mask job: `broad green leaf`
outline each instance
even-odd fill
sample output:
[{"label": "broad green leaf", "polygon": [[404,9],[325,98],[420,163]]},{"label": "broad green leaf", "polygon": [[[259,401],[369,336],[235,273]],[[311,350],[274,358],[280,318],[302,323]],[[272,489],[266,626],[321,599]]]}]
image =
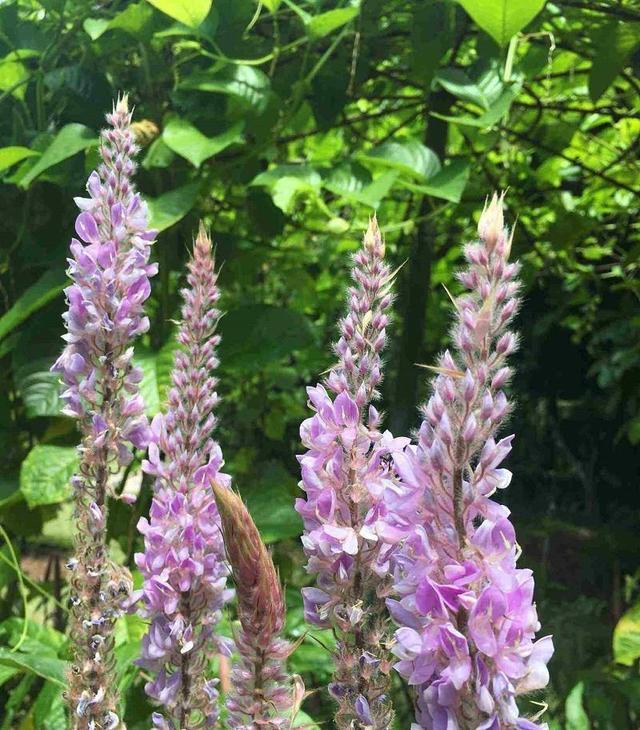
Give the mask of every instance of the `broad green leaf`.
[{"label": "broad green leaf", "polygon": [[360,13],[358,7],[348,7],[329,10],[325,12],[310,18],[307,24],[307,29],[310,35],[314,38],[321,38],[331,33],[352,20]]},{"label": "broad green leaf", "polygon": [[65,286],[65,278],[63,272],[56,269],[47,272],[34,284],[28,288],[9,310],[0,319],[0,340],[12,331],[33,313],[58,296]]},{"label": "broad green leaf", "polygon": [[4,665],[0,665],[0,687],[6,682],[17,674],[19,670],[15,667],[8,666]]},{"label": "broad green leaf", "polygon": [[65,705],[60,688],[56,682],[46,682],[33,705],[31,712],[35,727],[39,730],[66,730],[67,726]]},{"label": "broad green leaf", "polygon": [[306,713],[302,711],[298,711],[296,715],[293,723],[291,728],[302,730],[321,730],[319,724],[315,721]]},{"label": "broad green leaf", "polygon": [[241,138],[244,125],[243,121],[238,122],[224,132],[214,137],[208,137],[203,134],[193,125],[185,119],[174,117],[166,125],[162,135],[163,142],[175,152],[190,161],[195,167],[199,167],[203,162],[237,141]]},{"label": "broad green leaf", "polygon": [[143,169],[166,168],[170,166],[175,158],[175,154],[164,142],[162,137],[158,137],[151,144],[142,162]]},{"label": "broad green leaf", "polygon": [[589,93],[593,102],[597,101],[608,88],[623,69],[634,50],[640,43],[640,23],[628,22],[614,22],[605,26],[597,36],[595,57],[592,64],[589,77]]},{"label": "broad green leaf", "polygon": [[16,370],[14,377],[17,389],[21,396],[27,418],[31,418],[60,415],[62,405],[59,398],[60,384],[60,378],[58,374],[49,370],[51,362],[47,360],[37,360],[36,362],[27,364]]},{"label": "broad green leaf", "polygon": [[301,195],[308,194],[312,196],[317,194],[318,188],[305,180],[298,177],[283,176],[276,181],[271,190],[272,197],[274,204],[284,212],[288,213],[292,212],[297,198]]},{"label": "broad green leaf", "polygon": [[487,32],[500,46],[506,46],[514,35],[523,29],[544,7],[545,0],[457,0],[481,29]]},{"label": "broad green leaf", "polygon": [[270,12],[274,13],[279,7],[282,1],[283,0],[259,0],[263,6],[265,6]]},{"label": "broad green leaf", "polygon": [[195,28],[199,26],[207,16],[211,9],[212,4],[212,0],[147,0],[151,5],[172,18],[190,27]]},{"label": "broad green leaf", "polygon": [[403,142],[389,141],[361,155],[361,159],[386,167],[390,167],[417,178],[428,179],[437,173],[440,168],[439,160],[434,152],[416,140],[408,140]]},{"label": "broad green leaf", "polygon": [[158,413],[161,409],[157,379],[156,362],[156,354],[141,347],[137,347],[135,353],[134,360],[134,364],[142,370],[143,376],[140,385],[140,392],[143,398],[147,416],[152,417]]},{"label": "broad green leaf", "polygon": [[142,0],[129,5],[110,20],[99,18],[88,18],[83,22],[83,27],[92,40],[96,40],[106,32],[112,30],[121,30],[136,38],[140,38],[146,34],[153,24],[154,14],[152,8]]},{"label": "broad green leaf", "polygon": [[292,490],[295,485],[295,480],[282,465],[276,462],[265,464],[262,470],[263,476],[246,495],[247,505],[264,541],[268,544],[300,535],[302,531],[302,522],[293,505]]},{"label": "broad green leaf", "polygon": [[453,68],[446,68],[437,72],[434,78],[442,87],[454,96],[460,99],[472,102],[485,109],[489,109],[489,101],[484,92],[477,83],[470,78],[464,70]]},{"label": "broad green leaf", "polygon": [[20,60],[39,54],[29,49],[22,49],[10,52],[0,61],[0,90],[7,92],[19,99],[24,99],[26,91],[27,84],[30,74],[26,67]]},{"label": "broad green leaf", "polygon": [[613,648],[614,660],[618,663],[627,666],[632,666],[640,656],[640,602],[626,612],[619,620],[614,630],[613,637]]},{"label": "broad green leaf", "polygon": [[40,153],[25,147],[19,146],[11,146],[0,149],[0,172],[11,167],[21,161],[29,157],[39,155]]},{"label": "broad green leaf", "polygon": [[20,186],[26,188],[41,174],[50,168],[71,157],[79,152],[97,144],[97,138],[93,130],[81,124],[71,123],[61,129],[36,163],[20,180]]},{"label": "broad green leaf", "polygon": [[66,662],[58,658],[47,646],[33,642],[36,646],[28,646],[32,650],[28,652],[18,651],[14,652],[0,646],[0,664],[9,667],[14,667],[22,671],[40,676],[62,687],[66,687]]},{"label": "broad green leaf", "polygon": [[163,231],[180,221],[194,206],[200,187],[199,183],[195,182],[165,193],[157,198],[147,198],[150,218],[150,227]]},{"label": "broad green leaf", "polygon": [[590,730],[591,726],[589,719],[583,707],[584,683],[581,681],[573,687],[566,699],[565,706],[565,711],[566,721],[565,730]]},{"label": "broad green leaf", "polygon": [[308,165],[285,164],[275,166],[258,174],[251,182],[250,185],[272,187],[282,178],[296,178],[315,186],[319,186],[322,181],[320,173],[314,168]]},{"label": "broad green leaf", "polygon": [[219,69],[196,73],[186,78],[180,86],[181,89],[220,93],[234,96],[257,113],[261,113],[265,110],[269,100],[270,90],[270,79],[264,72],[253,66],[233,64]]},{"label": "broad green leaf", "polygon": [[435,112],[431,112],[432,116],[459,125],[477,127],[483,129],[492,127],[504,118],[508,112],[520,89],[519,83],[506,89],[498,98],[487,111],[477,117],[467,116],[462,116],[458,117],[443,115]]},{"label": "broad green leaf", "polygon": [[255,371],[286,356],[291,356],[292,352],[309,346],[315,340],[311,324],[304,315],[296,311],[263,304],[252,304],[230,311],[221,319],[220,328],[222,339],[220,347],[220,358],[225,368]]},{"label": "broad green leaf", "polygon": [[412,191],[454,202],[459,202],[467,184],[470,170],[469,162],[465,160],[455,160],[445,166],[425,184],[415,184],[404,179],[401,184]]},{"label": "broad green leaf", "polygon": [[55,504],[65,501],[71,493],[70,480],[77,468],[78,458],[76,449],[72,447],[60,446],[48,444],[38,444],[31,449],[21,466],[20,475],[20,488],[30,509],[38,505]]}]

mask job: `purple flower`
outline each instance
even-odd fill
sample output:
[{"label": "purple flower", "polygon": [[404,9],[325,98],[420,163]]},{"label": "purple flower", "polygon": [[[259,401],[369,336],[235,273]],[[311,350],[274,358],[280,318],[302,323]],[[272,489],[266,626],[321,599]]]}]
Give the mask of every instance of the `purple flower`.
[{"label": "purple flower", "polygon": [[220,471],[223,465],[221,449],[211,436],[215,423],[213,409],[217,403],[216,380],[211,371],[217,367],[216,348],[221,338],[214,332],[221,313],[215,307],[219,294],[209,238],[201,225],[189,266],[188,287],[183,290],[182,323],[176,336],[182,348],[175,353],[167,414],[154,417],[148,458],[142,468],[156,477],[156,486],[149,517],[139,520],[138,529],[144,536],[145,552],[134,556],[144,578],[139,613],[152,621],[142,644],[140,664],[157,677],[146,685],[147,694],[164,707],[164,718],[156,712],[155,727],[183,728],[188,718],[199,717],[198,725],[191,722],[188,727],[209,727],[218,720],[217,691],[207,676],[209,659],[213,651],[228,654],[228,647],[214,632],[224,606],[234,593],[225,586],[228,572],[224,557],[219,514],[210,486],[213,481],[226,487],[231,483],[229,477]]},{"label": "purple flower", "polygon": [[110,562],[106,542],[107,496],[113,496],[108,480],[111,471],[130,462],[133,447],[146,448],[149,432],[138,387],[142,375],[132,364],[132,340],[149,328],[142,306],[150,293],[149,277],[156,273],[156,265],[147,263],[155,232],[147,229],[146,206],[133,187],[135,144],[126,96],[119,99],[108,119],[110,128],[102,132],[100,148],[101,164],[90,176],[87,185],[89,197],[75,199],[81,211],[74,226],[79,239],[72,239],[68,273],[73,283],[65,290],[69,310],[64,314],[66,346],[52,369],[60,374],[64,385],[65,414],[77,418],[82,435],[79,473],[73,479],[77,526],[74,559],[71,563],[72,615],[70,634],[75,655],[66,695],[78,728],[117,726],[117,686],[114,675],[113,640],[114,623],[121,610],[121,598],[131,589],[128,572]]},{"label": "purple flower", "polygon": [[381,352],[384,346],[393,278],[383,260],[384,245],[375,218],[371,221],[361,250],[354,256],[353,285],[348,292],[348,312],[340,323],[340,337],[334,348],[339,361],[331,370],[324,385],[308,388],[309,402],[315,413],[301,425],[301,440],[307,451],[300,457],[303,497],[295,505],[304,522],[303,546],[308,559],[307,570],[316,576],[316,586],[302,589],[306,619],[316,625],[332,627],[337,634],[336,667],[330,691],[339,704],[336,720],[338,727],[388,727],[392,716],[388,693],[391,658],[387,650],[388,622],[383,597],[389,557],[389,541],[393,541],[399,524],[388,522],[383,494],[394,489],[393,476],[388,465],[389,456],[405,448],[409,439],[396,439],[378,430],[380,416],[371,403],[381,378]]},{"label": "purple flower", "polygon": [[408,526],[402,548],[392,556],[397,599],[388,599],[388,607],[399,628],[395,635],[396,670],[416,688],[416,719],[419,727],[427,729],[469,727],[497,730],[540,727],[521,716],[515,700],[519,694],[544,687],[549,679],[546,665],[554,649],[550,637],[534,641],[539,624],[533,599],[534,582],[531,571],[515,567],[520,553],[508,509],[490,499],[494,492],[509,485],[511,473],[500,466],[511,449],[511,436],[496,441],[496,433],[511,408],[503,389],[511,374],[506,358],[517,348],[517,337],[508,329],[518,307],[518,265],[508,261],[512,239],[503,225],[502,198],[494,197],[479,219],[480,242],[465,247],[467,267],[458,277],[468,292],[455,300],[456,320],[453,331],[455,354],[446,351],[439,361],[430,399],[422,409],[423,419],[416,442],[393,458],[399,481],[385,496],[391,522]]}]

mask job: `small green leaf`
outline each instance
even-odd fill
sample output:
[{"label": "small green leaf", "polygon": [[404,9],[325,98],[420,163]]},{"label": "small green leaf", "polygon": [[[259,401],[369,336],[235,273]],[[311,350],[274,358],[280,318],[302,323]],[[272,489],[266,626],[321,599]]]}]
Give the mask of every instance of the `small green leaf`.
[{"label": "small green leaf", "polygon": [[48,169],[71,157],[79,152],[97,144],[95,132],[82,124],[74,123],[65,126],[61,129],[36,163],[20,180],[20,186],[26,188],[41,174]]},{"label": "small green leaf", "polygon": [[467,116],[463,116],[457,117],[444,115],[431,111],[431,115],[442,120],[459,125],[477,127],[483,129],[492,127],[504,118],[509,110],[520,89],[520,84],[514,84],[503,92],[487,111],[477,117]]},{"label": "small green leaf", "polygon": [[613,648],[614,660],[618,663],[627,666],[632,666],[636,660],[640,658],[640,602],[626,612],[619,620],[614,630],[613,637]]},{"label": "small green leaf", "polygon": [[26,364],[15,372],[14,377],[17,389],[22,398],[27,418],[31,418],[51,416],[59,416],[62,406],[59,396],[60,387],[58,374],[50,371],[46,366],[51,364],[48,360],[38,360],[33,363]]},{"label": "small green leaf", "polygon": [[88,18],[83,22],[83,27],[92,40],[96,40],[108,31],[119,29],[135,38],[142,38],[152,28],[154,17],[153,11],[146,2],[141,1],[129,5],[110,20],[99,18]]},{"label": "small green leaf", "polygon": [[180,221],[194,206],[200,187],[199,183],[191,183],[163,194],[157,198],[147,198],[150,218],[150,227],[163,231]]},{"label": "small green leaf", "polygon": [[505,47],[514,35],[523,29],[544,7],[545,0],[457,0],[481,29],[487,32],[500,46]]},{"label": "small green leaf", "polygon": [[626,22],[614,22],[606,25],[597,35],[595,44],[596,50],[589,77],[589,94],[593,102],[597,101],[613,82],[623,69],[634,50],[640,43],[640,23]]},{"label": "small green leaf", "polygon": [[457,98],[471,102],[487,110],[489,107],[489,100],[480,86],[469,77],[466,72],[460,69],[452,68],[446,68],[437,72],[434,78],[443,88]]},{"label": "small green leaf", "polygon": [[10,146],[0,149],[0,172],[11,167],[21,161],[29,157],[39,155],[40,153],[25,147],[19,146]]},{"label": "small green leaf", "polygon": [[198,129],[185,119],[174,117],[166,124],[162,137],[164,143],[175,152],[191,162],[195,167],[199,167],[203,162],[237,141],[241,138],[244,125],[243,121],[238,122],[224,132],[214,137],[208,137],[201,133]]},{"label": "small green leaf", "polygon": [[137,347],[135,353],[134,360],[134,364],[142,370],[143,376],[140,385],[140,393],[144,401],[146,415],[152,417],[158,413],[161,409],[157,379],[156,360],[156,353],[145,349],[141,347]]},{"label": "small green leaf", "polygon": [[320,730],[320,725],[315,721],[306,713],[300,710],[296,713],[295,718],[293,722],[292,728],[300,730]]},{"label": "small green leaf", "polygon": [[29,453],[21,465],[20,478],[20,489],[24,496],[27,503],[30,508],[40,505],[55,504],[65,501],[71,493],[70,480],[77,467],[78,461],[77,450],[73,447],[67,447],[48,444],[37,444]]},{"label": "small green leaf", "polygon": [[461,198],[469,178],[470,166],[468,161],[464,160],[454,160],[441,169],[436,175],[429,179],[428,184],[417,185],[405,180],[401,184],[412,191],[458,203]]},{"label": "small green leaf", "polygon": [[9,310],[0,319],[0,340],[8,334],[32,314],[60,294],[65,285],[64,274],[56,270],[49,270],[37,282],[28,288]]},{"label": "small green leaf", "polygon": [[307,24],[307,29],[310,36],[316,39],[321,38],[331,33],[354,19],[359,13],[358,7],[348,7],[330,10],[310,18]]},{"label": "small green leaf", "polygon": [[36,651],[32,645],[28,653],[20,651],[14,652],[0,646],[0,665],[17,668],[25,672],[37,675],[62,687],[66,687],[66,663],[55,656],[49,648],[38,643]]},{"label": "small green leaf", "polygon": [[566,699],[565,706],[565,711],[566,721],[565,730],[590,730],[591,725],[583,706],[584,684],[582,681],[573,687]]},{"label": "small green leaf", "polygon": [[147,0],[151,5],[172,18],[190,27],[195,28],[199,26],[207,16],[211,9],[212,4],[212,0]]},{"label": "small green leaf", "polygon": [[277,10],[280,5],[282,0],[259,0],[269,11],[273,13]]},{"label": "small green leaf", "polygon": [[109,27],[110,21],[104,18],[86,18],[83,23],[83,28],[85,31],[93,41],[97,40]]},{"label": "small green leaf", "polygon": [[181,89],[220,93],[233,96],[252,109],[257,113],[262,113],[266,108],[269,100],[270,90],[270,79],[265,73],[253,66],[243,65],[229,65],[219,69],[196,73],[186,78],[180,86]]},{"label": "small green leaf", "polygon": [[437,173],[440,168],[440,162],[434,152],[416,140],[408,140],[403,142],[386,142],[361,156],[363,160],[379,165],[396,169],[413,177],[428,179]]}]

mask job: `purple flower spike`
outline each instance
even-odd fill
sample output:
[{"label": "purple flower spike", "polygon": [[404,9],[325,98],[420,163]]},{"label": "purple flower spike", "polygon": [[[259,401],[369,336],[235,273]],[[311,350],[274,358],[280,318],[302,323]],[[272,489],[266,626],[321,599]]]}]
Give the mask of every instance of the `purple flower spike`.
[{"label": "purple flower spike", "polygon": [[[71,710],[73,729],[117,727],[117,685],[114,675],[113,634],[115,619],[120,615],[122,600],[130,590],[129,572],[114,565],[109,558],[106,540],[107,496],[113,496],[108,480],[109,473],[132,460],[131,446],[145,447],[148,439],[148,426],[138,388],[142,374],[132,365],[131,341],[149,327],[142,308],[150,292],[149,277],[156,273],[156,265],[147,263],[155,232],[147,230],[147,209],[133,186],[135,143],[126,96],[120,98],[107,118],[110,128],[102,132],[100,148],[101,166],[88,179],[89,197],[75,199],[81,211],[74,225],[80,240],[72,239],[68,273],[73,282],[65,291],[69,308],[63,316],[67,332],[63,338],[68,343],[52,369],[60,374],[64,385],[65,414],[77,418],[82,435],[79,472],[73,479],[76,523],[75,558],[70,562],[72,607],[70,633],[74,656],[66,698]],[[120,212],[116,219],[112,212],[116,206]]]},{"label": "purple flower spike", "polygon": [[[437,366],[432,395],[422,410],[423,420],[416,443],[393,457],[401,484],[385,495],[396,523],[411,524],[401,548],[393,557],[397,600],[388,599],[388,607],[399,628],[395,635],[396,670],[416,689],[416,727],[432,730],[439,728],[470,728],[498,730],[545,727],[520,716],[516,696],[544,687],[549,680],[546,665],[553,652],[551,636],[533,641],[540,626],[533,601],[534,582],[530,570],[516,568],[519,549],[508,509],[491,499],[492,493],[509,485],[511,473],[500,465],[510,451],[512,436],[496,440],[496,435],[511,407],[503,390],[511,372],[506,359],[517,348],[517,338],[509,328],[518,306],[518,264],[508,262],[512,239],[503,223],[502,197],[495,196],[483,212],[478,227],[480,241],[465,248],[468,267],[457,276],[468,292],[455,300],[456,318],[453,330],[455,354],[445,352]],[[405,500],[396,498],[404,490]]]},{"label": "purple flower spike", "polygon": [[163,707],[163,714],[154,715],[154,726],[168,730],[187,728],[213,727],[218,716],[216,683],[207,677],[209,659],[214,651],[228,655],[228,646],[214,632],[224,606],[234,593],[225,586],[228,572],[224,557],[219,514],[210,486],[213,480],[228,488],[231,479],[219,470],[223,467],[222,452],[211,436],[216,421],[212,411],[217,403],[216,380],[211,373],[217,366],[216,350],[220,337],[214,332],[221,314],[216,308],[219,295],[210,239],[201,225],[188,268],[188,287],[183,290],[182,323],[176,336],[182,348],[175,353],[167,414],[154,417],[148,461],[143,462],[143,469],[157,478],[149,519],[140,519],[138,528],[145,538],[145,552],[134,556],[144,578],[140,614],[151,622],[143,643],[140,664],[157,677],[146,685],[147,694]]},{"label": "purple flower spike", "polygon": [[304,522],[303,544],[308,560],[307,570],[316,576],[316,586],[302,589],[307,621],[334,629],[338,638],[334,676],[330,691],[339,704],[336,721],[339,728],[389,728],[393,716],[388,694],[392,659],[387,647],[391,639],[384,600],[391,548],[397,536],[393,525],[387,522],[387,508],[382,496],[394,487],[387,457],[405,448],[409,439],[397,439],[378,430],[380,416],[371,403],[381,378],[381,352],[384,346],[393,277],[384,261],[384,246],[376,220],[371,220],[364,238],[364,246],[354,257],[353,284],[348,293],[348,312],[340,323],[340,337],[334,348],[338,358],[325,383],[308,389],[309,400],[315,414],[301,425],[301,439],[307,450],[300,458],[302,477],[301,486],[307,498],[297,500],[296,508]]}]

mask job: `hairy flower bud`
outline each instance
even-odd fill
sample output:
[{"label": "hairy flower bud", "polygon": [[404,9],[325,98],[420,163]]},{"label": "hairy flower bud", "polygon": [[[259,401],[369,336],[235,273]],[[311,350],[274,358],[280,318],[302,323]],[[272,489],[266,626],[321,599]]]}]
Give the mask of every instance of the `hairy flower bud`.
[{"label": "hairy flower bud", "polygon": [[258,727],[275,729],[290,727],[304,692],[301,678],[288,676],[286,672],[286,660],[294,647],[280,636],[285,622],[286,610],[283,592],[274,564],[254,522],[238,494],[214,482],[212,486],[219,509],[226,553],[231,567],[236,588],[241,629],[236,641],[241,658],[232,671],[232,691],[227,702],[229,712],[228,725],[235,730],[251,730]]}]

